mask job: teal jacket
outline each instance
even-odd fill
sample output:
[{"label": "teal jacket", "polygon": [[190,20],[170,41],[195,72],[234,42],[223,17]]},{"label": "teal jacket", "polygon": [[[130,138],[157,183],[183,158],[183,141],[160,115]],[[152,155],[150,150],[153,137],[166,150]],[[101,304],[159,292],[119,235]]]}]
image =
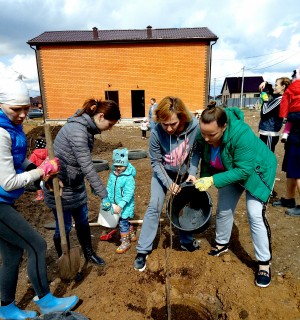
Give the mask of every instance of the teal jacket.
[{"label": "teal jacket", "polygon": [[132,164],[128,163],[127,169],[119,175],[115,175],[114,170],[115,170],[113,165],[109,177],[107,186],[108,196],[112,203],[116,204],[122,208],[122,211],[120,216],[124,219],[133,218],[134,214],[134,204],[135,182],[136,170]]},{"label": "teal jacket", "polygon": [[[218,188],[231,184],[236,183],[240,184],[255,197],[264,202],[268,200],[274,184],[276,174],[277,160],[273,152],[267,146],[264,142],[258,138],[249,126],[244,121],[244,114],[239,108],[224,108],[227,115],[227,125],[223,135],[222,142],[220,146],[220,152],[223,165],[226,171],[219,173],[213,175],[214,185]],[[199,145],[201,154],[201,170],[200,177],[211,176],[212,171],[210,167],[210,146],[199,134],[196,139]]]}]

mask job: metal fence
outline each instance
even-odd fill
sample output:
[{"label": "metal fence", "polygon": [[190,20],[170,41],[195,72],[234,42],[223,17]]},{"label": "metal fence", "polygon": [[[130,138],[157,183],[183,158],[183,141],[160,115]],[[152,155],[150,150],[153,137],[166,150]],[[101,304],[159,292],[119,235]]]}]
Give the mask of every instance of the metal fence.
[{"label": "metal fence", "polygon": [[243,98],[242,101],[242,107],[241,104],[241,99],[239,98],[228,98],[227,101],[226,106],[229,107],[239,107],[253,109],[259,109],[261,105],[260,100],[261,99],[257,97],[255,98]]}]

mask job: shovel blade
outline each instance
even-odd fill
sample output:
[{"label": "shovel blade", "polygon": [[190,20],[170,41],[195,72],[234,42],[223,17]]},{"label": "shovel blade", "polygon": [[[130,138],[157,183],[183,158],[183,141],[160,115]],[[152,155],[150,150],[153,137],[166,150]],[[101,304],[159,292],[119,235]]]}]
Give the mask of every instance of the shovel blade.
[{"label": "shovel blade", "polygon": [[100,236],[100,240],[105,241],[107,241],[111,239],[113,235],[117,232],[117,229],[113,229],[113,230],[106,234],[104,234]]},{"label": "shovel blade", "polygon": [[67,253],[63,253],[61,257],[58,259],[58,263],[60,278],[63,280],[68,280],[66,281],[72,280],[75,278],[80,268],[80,248],[78,245],[77,247],[71,248]]}]

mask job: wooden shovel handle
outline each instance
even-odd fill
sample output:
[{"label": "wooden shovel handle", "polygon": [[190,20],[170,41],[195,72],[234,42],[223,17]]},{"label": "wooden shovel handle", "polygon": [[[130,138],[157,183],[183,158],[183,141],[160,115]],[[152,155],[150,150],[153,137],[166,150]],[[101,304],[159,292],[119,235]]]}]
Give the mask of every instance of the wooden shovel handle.
[{"label": "wooden shovel handle", "polygon": [[[143,223],[143,219],[138,219],[140,220],[130,220],[128,221],[132,224],[141,224]],[[91,227],[95,227],[99,226],[101,227],[102,225],[100,223],[96,222],[90,222],[89,225]],[[159,222],[163,222],[165,221],[162,217],[159,221]],[[73,228],[75,225],[76,224],[73,224]],[[48,226],[44,226],[47,228],[47,227],[49,228]]]},{"label": "wooden shovel handle", "polygon": [[[53,185],[55,200],[57,215],[61,240],[61,244],[62,252],[65,254],[69,253],[68,252],[68,246],[66,237],[64,221],[62,205],[59,187],[59,181],[57,175],[56,175],[52,177],[53,181]],[[44,128],[47,146],[49,158],[50,159],[56,158],[55,157],[53,145],[50,127],[50,125],[45,123]]]}]

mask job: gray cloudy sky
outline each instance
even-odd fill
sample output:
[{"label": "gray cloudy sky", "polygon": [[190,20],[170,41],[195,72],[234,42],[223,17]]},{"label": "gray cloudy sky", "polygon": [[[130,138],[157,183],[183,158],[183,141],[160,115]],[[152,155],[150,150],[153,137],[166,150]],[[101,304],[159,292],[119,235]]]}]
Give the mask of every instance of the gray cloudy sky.
[{"label": "gray cloudy sky", "polygon": [[223,83],[226,76],[242,76],[242,68],[245,67],[245,76],[262,75],[264,79],[274,83],[276,78],[280,76],[290,76],[293,69],[300,66],[300,13],[298,0],[158,0],[96,0],[0,0],[0,73],[7,68],[12,68],[24,75],[32,96],[39,95],[39,91],[36,64],[34,50],[29,47],[26,42],[31,39],[46,31],[71,30],[89,30],[96,26],[100,29],[142,29],[150,25],[155,28],[207,27],[220,38],[213,47],[211,90],[212,95],[219,94]]}]

